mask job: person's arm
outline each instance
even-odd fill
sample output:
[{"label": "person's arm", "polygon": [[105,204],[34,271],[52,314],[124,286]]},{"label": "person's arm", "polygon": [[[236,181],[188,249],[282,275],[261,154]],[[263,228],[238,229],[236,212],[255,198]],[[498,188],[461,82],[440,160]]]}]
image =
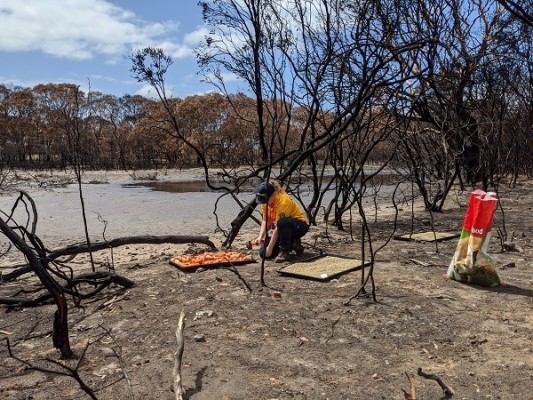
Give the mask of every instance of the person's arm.
[{"label": "person's arm", "polygon": [[261,225],[259,235],[256,239],[252,241],[252,245],[259,245],[265,241],[267,230],[267,224],[265,220],[263,220]]},{"label": "person's arm", "polygon": [[277,225],[276,226],[272,232],[272,235],[269,243],[265,250],[265,257],[269,257],[271,256],[275,246],[277,245],[279,235]]}]

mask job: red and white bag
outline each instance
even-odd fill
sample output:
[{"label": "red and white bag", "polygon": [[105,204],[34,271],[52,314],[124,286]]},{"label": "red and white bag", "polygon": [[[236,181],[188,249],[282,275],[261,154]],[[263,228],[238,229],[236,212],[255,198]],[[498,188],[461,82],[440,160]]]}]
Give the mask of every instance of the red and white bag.
[{"label": "red and white bag", "polygon": [[494,263],[487,251],[498,201],[496,193],[477,190],[471,193],[468,207],[466,212],[460,237],[455,253],[452,259],[447,272],[447,277],[462,282],[477,284],[485,286],[499,286],[500,282]]}]

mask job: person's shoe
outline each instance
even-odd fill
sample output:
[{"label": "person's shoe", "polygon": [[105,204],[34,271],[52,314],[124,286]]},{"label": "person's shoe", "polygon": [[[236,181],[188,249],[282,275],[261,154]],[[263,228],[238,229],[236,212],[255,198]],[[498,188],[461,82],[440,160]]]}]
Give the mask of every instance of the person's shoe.
[{"label": "person's shoe", "polygon": [[287,262],[289,259],[289,255],[286,253],[282,251],[281,251],[275,259],[274,261],[277,263]]},{"label": "person's shoe", "polygon": [[304,251],[304,248],[302,244],[300,239],[296,239],[293,244],[293,250],[294,250],[296,255],[299,256],[303,255]]}]

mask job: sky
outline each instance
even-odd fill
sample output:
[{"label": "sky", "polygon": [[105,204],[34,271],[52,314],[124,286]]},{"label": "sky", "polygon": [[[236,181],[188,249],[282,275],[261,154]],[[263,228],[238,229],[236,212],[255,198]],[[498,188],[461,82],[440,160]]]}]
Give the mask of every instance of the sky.
[{"label": "sky", "polygon": [[96,91],[117,96],[140,94],[149,97],[155,97],[155,92],[142,84],[135,81],[130,72],[131,62],[125,58],[137,49],[152,47],[162,48],[174,61],[167,74],[166,83],[172,96],[183,98],[216,90],[213,86],[202,82],[194,54],[194,49],[209,31],[203,24],[201,13],[197,0],[0,0],[0,84],[11,86],[32,87],[41,83],[73,83],[81,86],[82,90]]}]

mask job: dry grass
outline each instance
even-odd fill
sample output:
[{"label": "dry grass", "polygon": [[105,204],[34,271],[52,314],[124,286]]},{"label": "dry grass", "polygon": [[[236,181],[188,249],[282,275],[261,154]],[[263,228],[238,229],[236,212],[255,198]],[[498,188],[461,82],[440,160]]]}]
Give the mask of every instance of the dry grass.
[{"label": "dry grass", "polygon": [[362,263],[361,260],[348,258],[331,256],[325,256],[314,259],[311,261],[295,263],[289,265],[281,270],[280,272],[288,274],[299,275],[303,277],[307,277],[319,279],[326,279],[336,275],[359,267]]}]

